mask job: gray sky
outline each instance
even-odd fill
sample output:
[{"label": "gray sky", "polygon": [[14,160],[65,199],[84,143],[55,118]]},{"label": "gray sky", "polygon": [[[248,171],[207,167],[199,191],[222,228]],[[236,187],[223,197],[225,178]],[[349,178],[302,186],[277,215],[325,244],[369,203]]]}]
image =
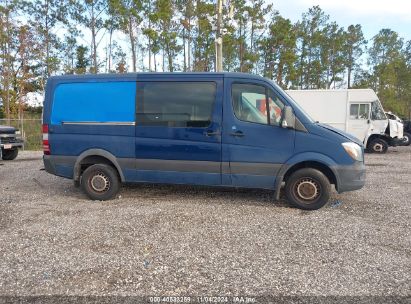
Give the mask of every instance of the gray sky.
[{"label": "gray sky", "polygon": [[302,13],[308,11],[308,8],[318,4],[324,12],[330,16],[330,20],[335,21],[341,26],[346,27],[351,24],[361,24],[362,26],[365,38],[369,40],[383,28],[389,28],[399,33],[400,36],[406,40],[411,40],[411,0],[318,0],[267,0],[267,3],[270,2],[274,4],[275,9],[277,9],[283,17],[288,18],[294,22],[301,19]]}]

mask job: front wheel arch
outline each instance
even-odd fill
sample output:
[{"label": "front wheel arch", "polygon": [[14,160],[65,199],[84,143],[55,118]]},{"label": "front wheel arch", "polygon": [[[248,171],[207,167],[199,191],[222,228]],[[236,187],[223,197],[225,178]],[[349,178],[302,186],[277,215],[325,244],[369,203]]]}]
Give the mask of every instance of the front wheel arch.
[{"label": "front wheel arch", "polygon": [[326,165],[322,163],[315,161],[306,161],[295,164],[290,168],[289,168],[284,176],[283,181],[287,182],[287,181],[292,174],[298,170],[304,168],[309,168],[316,169],[324,174],[328,179],[330,183],[330,184],[334,184],[337,189],[338,185],[338,184],[336,176],[332,170]]},{"label": "front wheel arch", "polygon": [[[387,152],[389,145],[389,144],[386,139],[385,139],[381,137],[376,137],[369,141],[368,140],[367,148],[367,152],[371,153],[375,153],[384,154]],[[376,149],[375,146],[379,146],[379,150]]]},{"label": "front wheel arch", "polygon": [[334,185],[338,193],[339,182],[338,177],[336,173],[332,168],[332,166],[326,164],[320,161],[310,161],[302,161],[289,165],[285,164],[280,172],[276,177],[275,194],[275,198],[278,200],[280,197],[280,190],[283,182],[287,182],[287,180],[292,174],[300,169],[306,168],[310,168],[318,170],[326,176],[330,183]]}]

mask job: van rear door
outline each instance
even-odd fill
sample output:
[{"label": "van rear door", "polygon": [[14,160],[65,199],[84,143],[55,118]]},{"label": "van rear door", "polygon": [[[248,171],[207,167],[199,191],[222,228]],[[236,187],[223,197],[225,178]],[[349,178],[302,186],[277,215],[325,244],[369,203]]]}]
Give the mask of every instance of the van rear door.
[{"label": "van rear door", "polygon": [[223,136],[223,173],[223,181],[228,182],[227,175],[229,175],[231,186],[274,189],[276,175],[281,167],[293,154],[294,148],[295,130],[280,127],[282,110],[285,104],[269,84],[260,80],[225,78],[225,88]]},{"label": "van rear door", "polygon": [[181,75],[148,75],[139,76],[137,83],[136,147],[136,181],[210,185],[221,185],[221,130],[222,108],[222,78]]}]

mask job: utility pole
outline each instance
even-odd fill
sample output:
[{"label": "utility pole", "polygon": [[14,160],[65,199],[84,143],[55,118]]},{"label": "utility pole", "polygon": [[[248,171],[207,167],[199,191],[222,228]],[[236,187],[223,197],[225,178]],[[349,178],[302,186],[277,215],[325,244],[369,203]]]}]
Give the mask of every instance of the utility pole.
[{"label": "utility pole", "polygon": [[215,45],[216,53],[216,66],[215,68],[216,72],[222,72],[223,70],[223,63],[222,46],[223,42],[222,35],[222,28],[221,30],[222,22],[222,16],[223,0],[217,0],[217,12],[216,33]]}]

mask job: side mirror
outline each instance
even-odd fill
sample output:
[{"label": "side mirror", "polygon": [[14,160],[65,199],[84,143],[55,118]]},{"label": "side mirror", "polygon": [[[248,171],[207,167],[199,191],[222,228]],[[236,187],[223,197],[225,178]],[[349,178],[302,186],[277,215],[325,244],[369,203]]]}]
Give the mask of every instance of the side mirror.
[{"label": "side mirror", "polygon": [[295,115],[294,115],[292,107],[288,106],[285,106],[283,110],[282,120],[281,123],[281,127],[284,128],[295,129]]}]

